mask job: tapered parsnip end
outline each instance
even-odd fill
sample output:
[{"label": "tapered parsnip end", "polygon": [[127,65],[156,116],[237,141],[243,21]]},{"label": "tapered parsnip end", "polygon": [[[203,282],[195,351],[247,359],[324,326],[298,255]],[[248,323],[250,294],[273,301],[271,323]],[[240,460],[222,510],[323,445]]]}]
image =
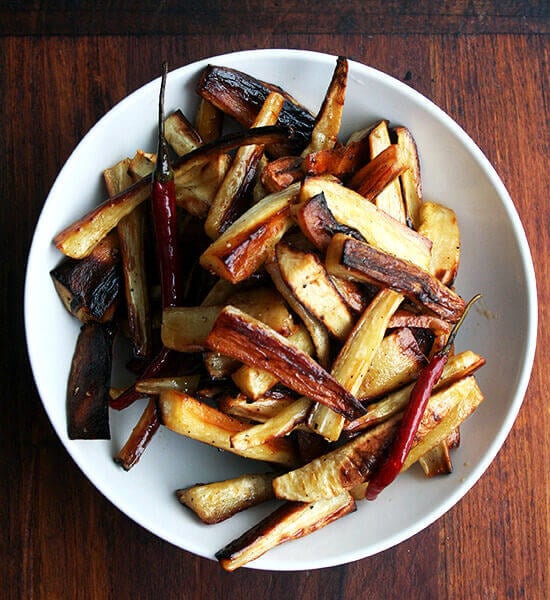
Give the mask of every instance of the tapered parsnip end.
[{"label": "tapered parsnip end", "polygon": [[286,503],[251,529],[216,553],[216,557],[225,571],[233,571],[260,557],[272,548],[285,542],[306,536],[326,526],[356,509],[355,501],[350,495],[344,493],[337,497],[310,503]]}]

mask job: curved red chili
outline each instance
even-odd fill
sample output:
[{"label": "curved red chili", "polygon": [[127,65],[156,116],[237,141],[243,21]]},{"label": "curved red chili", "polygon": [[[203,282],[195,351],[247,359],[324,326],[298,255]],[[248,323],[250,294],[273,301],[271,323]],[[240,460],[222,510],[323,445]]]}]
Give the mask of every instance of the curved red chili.
[{"label": "curved red chili", "polygon": [[160,275],[162,303],[163,308],[178,305],[181,301],[181,295],[183,288],[178,233],[177,212],[174,176],[170,161],[164,133],[164,97],[167,74],[167,64],[164,62],[159,104],[158,144],[156,165],[154,169],[151,201],[153,222]]},{"label": "curved red chili", "polygon": [[379,493],[394,480],[401,471],[412,445],[422,419],[433,389],[440,378],[449,357],[449,353],[459,328],[463,322],[470,308],[481,296],[478,294],[469,301],[459,321],[455,324],[443,349],[434,354],[427,366],[421,371],[411,393],[410,399],[396,435],[386,459],[370,479],[365,496],[367,500],[375,500]]}]

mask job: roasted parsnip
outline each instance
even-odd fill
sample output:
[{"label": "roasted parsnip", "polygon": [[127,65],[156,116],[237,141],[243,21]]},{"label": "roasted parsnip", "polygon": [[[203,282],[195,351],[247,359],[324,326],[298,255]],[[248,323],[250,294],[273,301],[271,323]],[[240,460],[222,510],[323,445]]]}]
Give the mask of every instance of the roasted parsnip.
[{"label": "roasted parsnip", "polygon": [[215,524],[227,519],[241,511],[274,498],[272,483],[275,473],[262,473],[258,474],[248,474],[228,480],[206,484],[199,484],[177,490],[176,494],[180,502],[189,508],[206,524]]},{"label": "roasted parsnip", "polygon": [[285,504],[252,528],[217,552],[216,557],[224,569],[232,572],[264,554],[270,549],[287,541],[298,539],[315,531],[356,510],[355,500],[348,494],[344,493],[336,497],[317,501],[312,503],[290,502]]}]

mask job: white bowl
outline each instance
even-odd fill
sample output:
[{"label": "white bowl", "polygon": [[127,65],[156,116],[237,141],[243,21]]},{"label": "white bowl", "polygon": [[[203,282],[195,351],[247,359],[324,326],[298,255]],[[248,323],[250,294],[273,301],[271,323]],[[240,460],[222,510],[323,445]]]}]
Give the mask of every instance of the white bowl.
[{"label": "white bowl", "polygon": [[[458,338],[458,349],[471,348],[486,357],[488,363],[477,375],[486,400],[462,428],[462,445],[454,454],[454,473],[427,481],[416,467],[400,477],[376,502],[359,502],[357,512],[308,537],[279,546],[249,565],[254,568],[277,570],[298,570],[325,567],[353,561],[382,551],[416,534],[450,509],[478,480],[500,449],[519,411],[530,375],[535,350],[537,318],[536,289],[532,260],[522,225],[504,185],[481,151],[458,125],[431,102],[401,82],[364,65],[351,62],[342,130],[347,134],[382,117],[410,128],[417,142],[421,159],[425,197],[451,206],[457,215],[462,235],[462,259],[456,288],[466,299],[481,291],[484,302],[468,319]],[[79,325],[62,307],[48,273],[62,257],[51,242],[54,235],[104,198],[101,170],[140,148],[154,152],[159,80],[149,83],[119,103],[95,125],[76,148],[59,175],[44,206],[34,236],[28,264],[25,294],[25,314],[28,349],[36,383],[49,418],[64,445],[87,477],[110,501],[136,522],[167,541],[196,554],[212,558],[215,552],[270,511],[272,506],[256,507],[216,526],[203,525],[178,503],[173,490],[201,481],[211,481],[237,475],[251,469],[247,461],[184,438],[161,428],[135,469],[127,473],[115,465],[112,458],[127,437],[142,410],[143,404],[112,415],[112,441],[70,441],[66,432],[65,387]],[[231,54],[200,61],[169,73],[166,101],[166,110],[180,107],[192,117],[197,100],[193,88],[202,69],[209,63],[233,67],[281,85],[312,111],[318,110],[336,62],[334,56],[295,50],[258,50]]]}]

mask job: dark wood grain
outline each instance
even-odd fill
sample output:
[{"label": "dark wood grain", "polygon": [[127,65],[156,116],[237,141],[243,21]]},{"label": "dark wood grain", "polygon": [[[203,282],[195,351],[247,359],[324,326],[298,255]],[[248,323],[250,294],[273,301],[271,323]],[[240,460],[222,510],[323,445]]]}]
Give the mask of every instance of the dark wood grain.
[{"label": "dark wood grain", "polygon": [[[550,595],[549,564],[550,450],[547,365],[550,361],[548,319],[550,280],[548,251],[550,223],[547,186],[550,100],[550,12],[548,2],[445,2],[437,11],[431,2],[352,2],[329,6],[313,19],[307,9],[283,0],[266,4],[252,0],[234,11],[220,1],[162,3],[152,12],[146,2],[107,2],[101,10],[93,2],[80,2],[78,11],[68,2],[3,3],[0,7],[0,123],[4,152],[0,179],[1,317],[3,337],[0,365],[4,406],[0,423],[0,580],[4,598],[183,598],[187,599],[298,598],[305,600],[348,598],[400,598],[457,599],[544,598]],[[476,486],[445,516],[411,539],[376,556],[344,566],[310,572],[270,573],[244,569],[229,576],[216,563],[188,554],[151,535],[114,508],[87,481],[60,444],[42,408],[32,380],[25,349],[22,304],[25,265],[32,233],[51,184],[71,151],[96,120],[124,96],[157,75],[158,65],[169,55],[173,68],[209,55],[253,47],[295,47],[344,54],[390,73],[434,100],[464,127],[487,155],[503,179],[520,214],[531,246],[537,274],[540,309],[539,342],[532,379],[520,414],[500,453]],[[238,22],[252,10],[256,16],[254,31]]]},{"label": "dark wood grain", "polygon": [[188,0],[181,2],[170,0],[155,5],[145,0],[130,3],[118,0],[104,2],[56,0],[49,2],[46,11],[43,2],[14,2],[0,10],[0,31],[7,35],[156,35],[161,34],[200,35],[207,31],[212,35],[223,35],[230,32],[254,35],[275,35],[281,32],[296,34],[325,34],[348,35],[352,33],[368,35],[424,33],[428,34],[537,33],[548,33],[550,28],[550,5],[544,0],[525,1],[517,0],[463,0],[439,2],[409,2],[405,0],[353,0],[325,3],[322,10],[316,10],[318,4],[310,1],[298,3],[293,0],[232,2],[222,3],[217,0]]}]

